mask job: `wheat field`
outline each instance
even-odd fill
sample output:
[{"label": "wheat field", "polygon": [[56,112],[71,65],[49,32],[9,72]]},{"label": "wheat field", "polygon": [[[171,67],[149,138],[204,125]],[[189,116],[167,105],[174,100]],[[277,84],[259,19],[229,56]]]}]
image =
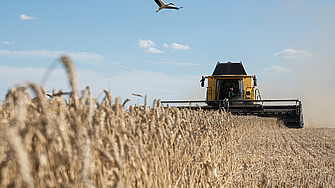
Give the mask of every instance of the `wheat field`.
[{"label": "wheat field", "polygon": [[[146,99],[143,105],[127,105],[129,100],[122,101],[118,98],[113,98],[108,91],[103,90],[105,98],[100,103],[95,99],[89,87],[79,93],[73,64],[68,57],[62,57],[61,62],[65,65],[72,90],[70,96],[66,99],[61,91],[54,90],[52,94],[48,94],[43,88],[31,83],[24,86],[13,87],[8,92],[0,110],[0,187],[145,187],[296,187],[335,187],[334,140],[335,131],[331,129],[288,129],[275,119],[249,116],[235,116],[223,111],[211,111],[180,109],[169,107],[162,107],[159,100],[155,100],[151,106],[147,106]],[[32,98],[29,90],[34,92]]]}]

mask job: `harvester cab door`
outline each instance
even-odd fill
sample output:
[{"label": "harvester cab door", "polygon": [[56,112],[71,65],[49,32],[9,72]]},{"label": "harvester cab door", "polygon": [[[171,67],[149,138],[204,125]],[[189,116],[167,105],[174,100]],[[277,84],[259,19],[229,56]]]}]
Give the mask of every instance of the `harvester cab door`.
[{"label": "harvester cab door", "polygon": [[217,92],[216,90],[217,97],[216,95],[216,100],[222,100],[226,99],[233,100],[241,100],[242,96],[241,93],[242,80],[236,79],[218,79],[217,82],[216,86]]}]

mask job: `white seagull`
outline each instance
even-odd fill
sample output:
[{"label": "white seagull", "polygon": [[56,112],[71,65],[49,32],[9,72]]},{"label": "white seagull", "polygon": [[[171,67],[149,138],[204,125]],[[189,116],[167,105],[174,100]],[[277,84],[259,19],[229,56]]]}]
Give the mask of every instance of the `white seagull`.
[{"label": "white seagull", "polygon": [[179,10],[177,9],[183,8],[183,6],[179,7],[174,6],[170,6],[175,4],[172,3],[166,4],[161,0],[154,0],[157,4],[159,6],[157,11],[155,12],[157,12],[163,9],[174,9]]}]

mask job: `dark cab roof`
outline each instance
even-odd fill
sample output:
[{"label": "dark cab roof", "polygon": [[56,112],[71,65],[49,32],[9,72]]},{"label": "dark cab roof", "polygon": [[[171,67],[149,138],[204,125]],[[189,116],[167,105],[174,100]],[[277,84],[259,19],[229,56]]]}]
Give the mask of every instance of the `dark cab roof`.
[{"label": "dark cab roof", "polygon": [[226,63],[222,63],[218,62],[213,72],[212,76],[217,75],[247,75],[247,74],[242,63],[243,62],[237,63],[231,63],[230,61]]}]

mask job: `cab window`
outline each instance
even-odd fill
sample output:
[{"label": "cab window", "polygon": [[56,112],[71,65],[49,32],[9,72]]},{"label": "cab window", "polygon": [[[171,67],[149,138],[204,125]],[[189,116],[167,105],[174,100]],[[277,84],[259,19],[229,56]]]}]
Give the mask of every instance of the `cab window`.
[{"label": "cab window", "polygon": [[215,100],[221,100],[225,99],[234,100],[240,100],[242,99],[241,94],[241,80],[235,79],[221,79],[217,80],[217,99]]}]

